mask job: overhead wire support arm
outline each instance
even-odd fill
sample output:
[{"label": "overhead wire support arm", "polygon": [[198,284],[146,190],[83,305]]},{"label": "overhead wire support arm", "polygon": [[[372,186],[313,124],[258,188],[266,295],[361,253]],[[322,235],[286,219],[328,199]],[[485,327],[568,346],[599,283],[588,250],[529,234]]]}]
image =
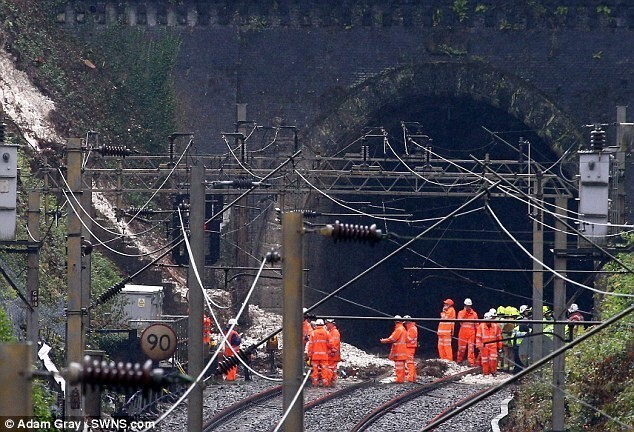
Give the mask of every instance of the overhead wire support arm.
[{"label": "overhead wire support arm", "polygon": [[[590,239],[576,228],[558,216],[553,214],[554,218],[561,223],[588,242],[590,244],[604,254],[617,263],[629,273],[634,273],[634,271],[621,260],[612,254],[607,250]],[[542,204],[533,197],[527,194],[507,180],[493,171],[489,170],[487,171],[498,179],[497,185],[501,182],[506,184],[518,193],[538,207],[542,209]],[[472,159],[483,166],[485,165],[474,156],[470,155]]]},{"label": "overhead wire support arm", "polygon": [[[157,257],[137,271],[133,274],[128,276],[118,283],[111,287],[94,301],[87,309],[91,309],[106,302],[120,292],[124,288],[125,284],[138,276],[151,267],[157,264],[160,260],[182,244],[186,240],[183,238],[175,242],[171,247],[164,251]],[[252,186],[218,212],[205,221],[205,225],[222,215],[236,203],[245,196],[252,192],[256,187]],[[302,151],[298,150],[265,176],[262,179],[263,182],[272,176],[296,158]]]},{"label": "overhead wire support arm", "polygon": [[[397,254],[405,249],[444,222],[458,214],[465,208],[481,198],[491,190],[499,185],[501,181],[498,181],[481,191],[464,203],[417,235],[372,265],[364,271],[353,278],[311,306],[307,308],[306,312],[310,312],[342,291],[350,286],[359,279],[378,267]],[[279,328],[263,338],[263,339],[250,346],[249,349],[252,350],[266,342],[270,338],[280,333],[283,329]]]}]

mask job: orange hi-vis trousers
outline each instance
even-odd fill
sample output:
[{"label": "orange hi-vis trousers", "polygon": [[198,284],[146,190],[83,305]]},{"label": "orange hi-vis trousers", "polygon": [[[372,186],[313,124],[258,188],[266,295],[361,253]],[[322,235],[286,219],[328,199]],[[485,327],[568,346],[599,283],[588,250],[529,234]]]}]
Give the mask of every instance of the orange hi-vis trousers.
[{"label": "orange hi-vis trousers", "polygon": [[328,360],[311,360],[312,370],[311,379],[313,386],[318,386],[320,378],[323,386],[330,386],[331,372],[328,366]]},{"label": "orange hi-vis trousers", "polygon": [[394,361],[395,367],[395,373],[396,377],[395,382],[398,383],[404,383],[405,381],[405,361],[400,361],[396,360]]},{"label": "orange hi-vis trousers", "polygon": [[339,361],[329,359],[328,362],[328,367],[330,371],[330,378],[331,384],[333,384],[337,382],[338,376],[337,369],[338,371],[338,365]]},{"label": "orange hi-vis trousers", "polygon": [[415,382],[416,380],[416,364],[414,358],[415,353],[415,349],[412,349],[408,348],[407,358],[406,362],[407,376],[407,381],[411,382]]},{"label": "orange hi-vis trousers", "polygon": [[451,335],[442,336],[438,335],[438,347],[439,357],[446,360],[453,361],[452,337]]},{"label": "orange hi-vis trousers", "polygon": [[475,329],[462,327],[460,330],[458,336],[458,345],[457,362],[460,363],[465,359],[465,354],[467,355],[467,359],[470,366],[476,366],[475,351],[475,341],[476,333]]},{"label": "orange hi-vis trousers", "polygon": [[493,343],[489,343],[484,345],[480,350],[480,357],[483,375],[496,374],[497,370],[498,359],[497,344]]}]

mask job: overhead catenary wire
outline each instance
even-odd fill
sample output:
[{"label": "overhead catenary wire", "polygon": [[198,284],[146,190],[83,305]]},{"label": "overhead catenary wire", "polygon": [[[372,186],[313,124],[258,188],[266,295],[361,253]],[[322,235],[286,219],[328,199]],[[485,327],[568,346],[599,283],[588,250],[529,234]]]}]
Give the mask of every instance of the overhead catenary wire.
[{"label": "overhead catenary wire", "polygon": [[[472,280],[472,279],[453,271],[452,272],[455,276],[462,280],[475,285],[481,288],[495,292],[499,292],[505,294],[516,297],[529,300],[532,298],[525,296],[505,291],[505,290],[489,287],[485,285],[481,282]],[[429,261],[438,266],[443,266],[431,258],[424,255],[414,250],[415,249],[408,248],[409,251]],[[422,271],[427,268],[421,268]],[[393,242],[394,240],[389,239]]]},{"label": "overhead catenary wire", "polygon": [[[417,146],[444,161],[467,173],[471,174],[480,178],[490,183],[490,179],[488,179],[483,175],[468,169],[446,158],[430,149],[420,145],[420,144],[414,142]],[[617,224],[607,223],[591,222],[569,216],[563,216],[566,218],[578,223],[585,223],[590,225],[605,226],[619,228],[633,228],[634,226],[630,224]],[[558,215],[544,207],[551,207],[556,209],[559,208],[556,204],[552,203],[532,197],[532,200],[538,202],[545,212],[554,216]],[[500,189],[507,191],[508,195],[525,203],[530,204],[523,199],[513,194],[508,193],[508,188],[500,185]],[[580,216],[583,215],[570,209],[566,209],[568,213],[576,214]],[[516,189],[514,185],[510,185],[514,189]],[[475,160],[481,164],[481,162],[476,159]]]},{"label": "overhead catenary wire", "polygon": [[283,416],[278,423],[273,431],[274,432],[278,432],[284,423],[286,419],[292,410],[292,409],[297,402],[299,397],[300,396],[310,377],[310,373],[305,373],[304,378],[298,390],[295,394]]},{"label": "overhead catenary wire", "polygon": [[[515,268],[495,268],[473,267],[404,267],[403,270],[414,270],[437,271],[456,271],[479,272],[519,272],[517,273],[526,272],[541,272],[544,270]],[[580,273],[603,274],[626,274],[628,271],[620,270],[583,270],[567,269],[566,273]]]},{"label": "overhead catenary wire", "polygon": [[[194,139],[191,139],[170,171],[159,187],[153,192],[151,196],[136,212],[125,225],[124,230],[129,227],[132,221],[137,218],[139,214],[143,211],[156,195],[163,188],[174,172],[192,144]],[[82,205],[76,196],[72,194],[74,200],[85,215],[96,225],[101,229],[106,232],[116,236],[131,237],[134,235],[127,235],[122,232],[111,231],[109,228],[102,225],[90,215],[90,214]],[[59,175],[70,192],[71,189],[60,168],[58,168]]]},{"label": "overhead catenary wire", "polygon": [[[212,304],[219,308],[227,308],[219,305],[212,301],[203,286],[189,243],[184,227],[181,211],[179,208],[178,212],[182,230],[183,236],[190,262],[199,286],[202,290],[209,311],[218,329],[219,333],[224,335],[223,342],[219,344],[219,348],[226,344],[234,354],[236,359],[254,374],[270,381],[281,381],[280,379],[268,377],[251,368],[233,348],[226,340],[236,324],[232,324],[225,335],[221,325],[212,308]],[[247,304],[250,297],[253,292],[262,272],[267,259],[262,259],[260,266],[252,284],[251,288],[247,294],[239,312],[236,318],[236,322]],[[203,372],[203,375],[213,361],[212,358]]]},{"label": "overhead catenary wire", "polygon": [[[567,235],[577,237],[578,235],[576,233],[554,227],[540,220],[533,215],[529,214],[528,213],[528,217],[535,222],[542,226],[550,229],[554,231],[565,233]],[[630,226],[622,225],[604,224],[588,222],[584,221],[580,221],[580,223],[591,225],[601,226],[616,227],[632,227]],[[629,233],[634,232],[634,229],[630,230],[625,230],[617,233],[609,234],[604,234],[603,237],[619,237],[625,234]],[[571,219],[575,221],[577,219]],[[552,215],[553,213],[548,212]]]},{"label": "overhead catenary wire", "polygon": [[[223,332],[219,322],[213,311],[211,304],[207,303],[211,314],[222,335],[222,340],[218,345],[218,347],[203,369],[177,401],[171,406],[150,426],[142,431],[146,432],[154,428],[174,411],[187,397],[200,382],[219,354],[224,344],[228,344],[228,338],[236,324],[230,324],[226,332]],[[250,298],[255,288],[258,279],[257,276],[254,282],[242,303],[242,304],[235,316],[235,322],[237,322],[248,304]],[[210,299],[200,283],[199,286],[205,297],[206,301]],[[266,261],[264,258],[260,268],[260,273]],[[273,381],[277,381],[279,379],[266,378]],[[242,361],[239,355],[237,355],[238,360]],[[253,369],[249,369],[256,373]]]},{"label": "overhead catenary wire", "polygon": [[[109,246],[105,243],[100,240],[88,226],[85,221],[81,217],[79,212],[68,200],[68,203],[73,212],[76,214],[80,222],[85,229],[90,233],[92,237],[93,237],[100,241],[92,247],[102,246],[114,253],[123,256],[136,258],[141,257],[151,256],[157,253],[166,248],[170,247],[176,240],[176,239],[167,244],[160,247],[155,250],[138,254],[131,254],[122,252],[115,249]],[[68,199],[68,193],[62,188],[63,195]]]},{"label": "overhead catenary wire", "polygon": [[[204,286],[200,277],[196,263],[194,259],[193,260],[193,255],[186,231],[184,225],[181,209],[179,207],[178,212],[179,219],[180,221],[182,234],[188,255],[190,265],[194,273],[196,279],[199,285],[203,291],[206,299],[207,300],[207,294],[203,287]],[[208,301],[210,303],[214,306],[220,309],[226,309],[230,306],[224,306],[217,303],[213,301],[213,299],[209,298]],[[222,331],[222,329],[219,330]]]},{"label": "overhead catenary wire", "polygon": [[[405,223],[409,224],[416,223],[437,221],[443,219],[443,217],[438,217],[414,220],[398,218],[394,218],[370,214],[349,206],[343,203],[344,201],[334,198],[314,185],[299,172],[300,171],[295,170],[296,174],[308,185],[313,189],[334,203],[340,206],[363,216],[383,221],[388,221]],[[469,211],[463,214],[467,214],[474,210]]]},{"label": "overhead catenary wire", "polygon": [[531,259],[539,264],[544,268],[548,270],[558,277],[569,283],[596,293],[613,296],[633,298],[634,294],[630,294],[613,292],[604,291],[582,284],[571,279],[553,269],[540,260],[529,252],[506,228],[499,219],[491,207],[487,203],[487,209],[500,227],[504,231],[506,235],[510,237],[522,251],[528,255]]},{"label": "overhead catenary wire", "polygon": [[386,137],[385,142],[392,152],[396,157],[406,168],[409,171],[417,177],[428,183],[445,188],[452,189],[450,188],[456,187],[474,184],[479,181],[478,179],[462,183],[448,184],[433,181],[421,175],[409,166],[398,154],[392,147],[387,138]]},{"label": "overhead catenary wire", "polygon": [[[174,239],[174,244],[168,249],[138,270],[132,274],[123,279],[118,283],[114,285],[103,294],[94,302],[87,308],[90,309],[106,301],[119,291],[125,284],[144,272],[152,266],[154,266],[157,262],[184,242],[184,239],[179,234],[179,238]],[[205,225],[218,217],[222,215],[231,208],[245,196],[252,192],[257,186],[252,186],[215,214],[205,221]],[[274,174],[285,166],[301,153],[301,150],[300,149],[267,174],[264,179],[266,179]]]},{"label": "overhead catenary wire", "polygon": [[166,177],[159,187],[155,190],[148,200],[138,209],[135,215],[131,217],[129,221],[127,222],[126,226],[129,226],[132,221],[141,213],[152,200],[156,195],[165,185],[172,175],[180,163],[180,162],[187,153],[190,147],[194,141],[191,137],[184,149],[179,158],[174,165],[171,170]]},{"label": "overhead catenary wire", "polygon": [[[489,193],[489,188],[485,188],[470,199],[422,232],[393,251],[345,283],[325,297],[307,308],[307,312],[309,312],[325,302],[350,286],[355,282],[378,267],[383,264],[388,260],[407,248],[410,245],[445,221],[459,213],[465,208],[481,198],[483,196]],[[280,327],[253,346],[258,346],[264,343],[270,338],[282,331]],[[490,187],[490,188],[497,186],[498,182]]]},{"label": "overhead catenary wire", "polygon": [[[585,240],[594,247],[598,249],[617,263],[630,272],[634,273],[631,269],[620,260],[595,242],[590,239],[578,230],[566,222],[556,213],[551,212],[543,206],[543,202],[527,194],[494,171],[492,171],[483,163],[473,156],[471,157],[474,161],[484,168],[498,179],[498,183],[503,181],[507,186],[499,186],[501,190],[506,192],[509,196],[529,204],[529,206],[533,205],[550,214]],[[446,161],[465,171],[480,177],[485,181],[491,184],[494,181],[482,175],[469,170],[451,161]],[[524,199],[521,198],[509,192],[510,189],[521,195]],[[416,144],[421,148],[420,144]]]},{"label": "overhead catenary wire", "polygon": [[[203,287],[203,284],[199,274],[197,266],[193,258],[193,254],[184,226],[181,210],[178,208],[178,213],[184,240],[189,258],[189,261],[198,283],[201,288],[209,309],[220,333],[223,333],[223,330],[211,307],[212,304],[219,309],[226,309],[230,306],[223,306],[214,302]],[[236,358],[247,368],[257,375],[270,380],[277,380],[265,376],[256,371],[246,364],[238,354],[234,351],[232,345],[228,345],[237,357]],[[253,290],[260,276],[266,261],[264,258],[256,275],[251,288],[247,297],[248,298]]]},{"label": "overhead catenary wire", "polygon": [[[552,214],[556,219],[570,229],[575,232],[582,238],[595,248],[597,249],[630,273],[634,273],[634,270],[630,269],[623,261],[619,259],[604,248],[593,241],[578,230],[563,220],[556,214]],[[529,201],[534,202],[534,198],[515,187],[512,184],[511,187],[523,196]],[[509,182],[498,175],[494,172],[491,173],[498,178],[498,181],[509,183]],[[479,163],[483,164],[475,158],[471,157]],[[492,182],[493,180],[487,179],[488,182]],[[540,208],[545,211],[547,211],[542,207]]]}]

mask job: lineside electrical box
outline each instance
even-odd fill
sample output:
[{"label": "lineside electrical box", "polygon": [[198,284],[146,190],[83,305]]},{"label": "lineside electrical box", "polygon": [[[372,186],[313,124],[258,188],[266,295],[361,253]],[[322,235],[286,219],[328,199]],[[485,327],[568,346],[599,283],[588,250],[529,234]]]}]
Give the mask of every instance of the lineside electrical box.
[{"label": "lineside electrical box", "polygon": [[605,243],[608,227],[609,200],[610,160],[611,155],[606,152],[592,151],[580,153],[580,160],[579,167],[580,171],[579,184],[579,208],[580,218],[582,221],[581,230],[589,238],[596,242]]},{"label": "lineside electrical box", "polygon": [[0,241],[12,241],[16,239],[16,209],[17,187],[17,167],[18,163],[17,154],[18,145],[6,144],[2,143],[0,146]]},{"label": "lineside electrical box", "polygon": [[162,286],[138,285],[126,285],[122,290],[122,294],[126,299],[125,311],[128,320],[156,320],[161,319],[164,295]]}]

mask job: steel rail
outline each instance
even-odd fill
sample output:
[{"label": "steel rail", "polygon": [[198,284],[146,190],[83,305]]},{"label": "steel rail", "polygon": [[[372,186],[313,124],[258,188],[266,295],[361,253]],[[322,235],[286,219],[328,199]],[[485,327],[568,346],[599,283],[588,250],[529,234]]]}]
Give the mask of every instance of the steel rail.
[{"label": "steel rail", "polygon": [[203,424],[202,431],[205,432],[210,432],[244,409],[252,405],[257,404],[282,395],[282,385],[276,386],[241,400],[234,404],[222,410],[208,421]]},{"label": "steel rail", "polygon": [[434,381],[430,383],[423,384],[417,388],[403,393],[393,398],[372,411],[368,414],[351,429],[351,432],[361,432],[367,430],[367,428],[394,408],[445,385],[456,381],[467,375],[473,374],[481,371],[480,367],[476,367]]}]

